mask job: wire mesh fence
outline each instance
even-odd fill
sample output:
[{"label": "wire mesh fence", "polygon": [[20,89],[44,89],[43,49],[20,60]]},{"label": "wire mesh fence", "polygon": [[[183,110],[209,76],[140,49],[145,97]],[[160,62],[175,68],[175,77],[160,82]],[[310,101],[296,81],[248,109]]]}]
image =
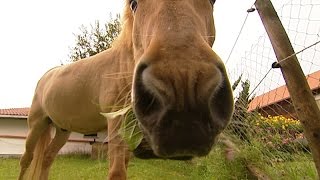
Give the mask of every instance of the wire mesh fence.
[{"label": "wire mesh fence", "polygon": [[[262,33],[256,37],[255,41],[251,42],[251,47],[244,50],[240,43],[250,43],[245,39],[253,39],[243,35],[249,32],[241,34],[237,44],[232,51],[237,52],[237,56],[231,54],[226,65],[229,72],[230,79],[233,84],[235,103],[235,112],[233,116],[232,121],[225,133],[237,146],[239,150],[239,156],[243,158],[250,164],[254,164],[265,172],[268,176],[279,179],[314,179],[318,176],[314,165],[308,143],[303,133],[303,129],[291,101],[289,92],[285,85],[280,69],[271,68],[272,63],[277,61],[269,39],[266,33]],[[280,18],[287,32],[296,53],[298,59],[319,107],[320,107],[320,2],[313,0],[289,0],[280,5],[275,7]],[[250,28],[245,28],[241,31],[250,31]],[[258,16],[258,14],[251,13],[249,16]],[[240,59],[239,58],[239,52],[243,52]],[[246,26],[251,26],[247,22]]]}]

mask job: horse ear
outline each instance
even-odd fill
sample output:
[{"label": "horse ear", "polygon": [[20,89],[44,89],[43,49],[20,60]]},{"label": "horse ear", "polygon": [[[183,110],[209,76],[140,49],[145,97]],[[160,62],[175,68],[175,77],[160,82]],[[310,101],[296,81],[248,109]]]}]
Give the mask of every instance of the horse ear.
[{"label": "horse ear", "polygon": [[102,111],[100,114],[107,118],[109,121],[109,119],[113,119],[119,116],[122,116],[126,114],[132,107],[131,105],[128,106],[115,112],[106,113],[102,113]]}]

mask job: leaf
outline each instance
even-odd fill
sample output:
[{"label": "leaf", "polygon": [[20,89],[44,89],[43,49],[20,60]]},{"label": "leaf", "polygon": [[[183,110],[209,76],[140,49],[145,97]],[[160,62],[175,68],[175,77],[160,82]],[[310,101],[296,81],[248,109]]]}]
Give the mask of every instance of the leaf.
[{"label": "leaf", "polygon": [[119,110],[115,112],[107,113],[99,113],[108,119],[113,119],[119,116],[122,116],[126,114],[132,107],[130,104],[129,106]]},{"label": "leaf", "polygon": [[131,104],[130,106],[126,107],[115,112],[107,113],[100,113],[108,119],[113,119],[119,116],[124,116],[123,120],[120,127],[119,132],[120,135],[127,144],[128,144],[129,150],[134,151],[132,150],[136,149],[141,142],[143,138],[143,134],[140,128],[139,127],[138,122],[132,109],[132,108]]},{"label": "leaf", "polygon": [[119,133],[126,143],[128,144],[129,150],[134,151],[132,150],[136,149],[141,142],[143,138],[143,134],[140,128],[139,127],[138,122],[131,108],[126,114],[124,121],[123,121],[119,130]]}]

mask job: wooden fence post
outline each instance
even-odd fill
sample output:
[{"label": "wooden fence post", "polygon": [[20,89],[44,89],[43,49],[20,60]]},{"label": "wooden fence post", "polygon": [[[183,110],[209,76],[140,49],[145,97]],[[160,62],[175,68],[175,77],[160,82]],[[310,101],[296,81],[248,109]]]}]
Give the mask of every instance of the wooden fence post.
[{"label": "wooden fence post", "polygon": [[[304,129],[304,133],[308,141],[318,173],[319,180],[320,178],[320,112],[309,86],[305,77],[296,56],[287,34],[270,0],[256,0],[255,5],[258,12],[263,23],[272,45],[277,58],[279,62],[282,73],[286,83],[295,109]],[[286,60],[282,60],[286,58]]]}]

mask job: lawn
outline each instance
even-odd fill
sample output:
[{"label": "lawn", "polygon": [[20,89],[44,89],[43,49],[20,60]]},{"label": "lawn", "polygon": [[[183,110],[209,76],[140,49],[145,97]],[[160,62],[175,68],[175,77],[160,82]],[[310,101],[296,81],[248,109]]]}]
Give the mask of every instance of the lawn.
[{"label": "lawn", "polygon": [[[220,151],[218,149],[213,151],[208,157],[204,158],[195,159],[191,161],[161,160],[142,160],[134,158],[130,161],[128,172],[128,178],[133,180],[164,179],[162,180],[173,179],[179,180],[210,179],[233,179],[237,177],[241,179],[246,179],[247,176],[245,166],[235,162],[233,165],[227,163],[223,156],[219,155]],[[85,155],[67,155],[63,156],[59,156],[54,163],[50,175],[50,179],[55,180],[67,179],[70,180],[81,180],[79,179],[87,180],[92,179],[94,180],[105,179],[107,172],[107,161],[103,160],[93,160],[89,157]],[[0,158],[0,179],[10,180],[16,179],[19,171],[19,159],[11,158]]]},{"label": "lawn", "polygon": [[[133,180],[165,180],[169,179],[182,180],[189,180],[240,179],[254,179],[247,170],[246,164],[247,160],[244,159],[243,155],[230,162],[225,159],[223,150],[219,146],[213,150],[209,156],[202,158],[193,159],[192,161],[158,160],[142,160],[134,158],[130,161],[128,172],[128,179]],[[106,178],[108,161],[102,160],[92,160],[88,155],[65,155],[63,156],[59,156],[54,163],[50,175],[50,180],[59,180],[63,179],[72,180],[101,180]],[[310,157],[301,156],[293,158],[296,160],[295,161],[283,162],[276,162],[272,164],[268,164],[261,162],[255,163],[271,177],[276,177],[276,179],[315,179],[316,176],[315,169]],[[0,180],[12,180],[16,179],[19,171],[19,159],[11,158],[0,158]],[[257,161],[256,154],[251,152],[247,154],[252,154],[253,162]],[[263,157],[259,157],[260,161]]]}]

